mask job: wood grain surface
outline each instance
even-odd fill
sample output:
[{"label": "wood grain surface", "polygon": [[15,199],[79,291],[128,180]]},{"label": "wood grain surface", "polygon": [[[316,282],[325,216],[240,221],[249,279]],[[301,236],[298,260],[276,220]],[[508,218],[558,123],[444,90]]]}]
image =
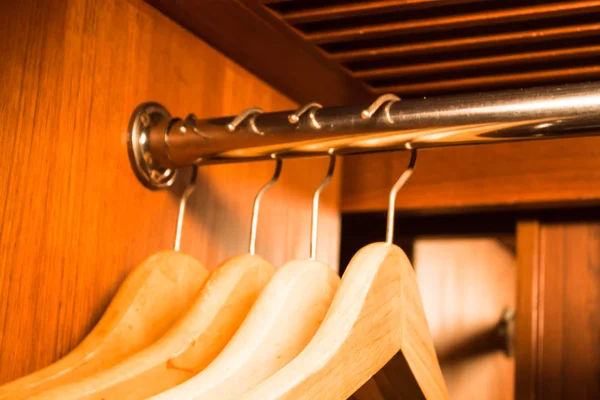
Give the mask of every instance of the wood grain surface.
[{"label": "wood grain surface", "polygon": [[[150,192],[138,183],[128,164],[125,133],[131,111],[142,101],[162,102],[175,116],[194,112],[200,117],[230,115],[254,104],[270,111],[293,108],[295,104],[140,0],[26,0],[0,3],[0,127],[0,344],[0,384],[50,364],[78,344],[96,323],[121,282],[136,264],[158,250],[172,248],[181,183],[174,191]],[[252,201],[257,189],[270,178],[274,166],[270,162],[202,168],[184,225],[182,247],[211,269],[229,256],[247,251]],[[257,252],[278,267],[292,258],[308,257],[311,193],[326,172],[327,160],[284,161],[281,182],[265,196],[258,231]],[[324,193],[321,206],[319,259],[333,266],[337,265],[339,230],[337,184],[336,180]]]},{"label": "wood grain surface", "polygon": [[[419,154],[414,172],[399,194],[396,205],[397,210],[411,212],[463,212],[468,209],[511,208],[539,208],[591,204],[600,204],[600,138],[575,138],[556,140],[455,147],[422,150]],[[410,155],[407,151],[345,157],[344,164],[342,210],[348,212],[382,211],[387,209],[387,196],[391,187],[408,165]]]},{"label": "wood grain surface", "polygon": [[537,359],[538,363],[536,387],[537,399],[596,399],[600,397],[600,317],[600,222],[591,220],[586,222],[543,222],[540,226],[540,281]]},{"label": "wood grain surface", "polygon": [[540,263],[540,222],[536,220],[522,220],[517,225],[517,299],[515,329],[515,400],[536,400],[537,372],[538,368],[537,359],[538,345],[540,273],[539,267]]},{"label": "wood grain surface", "polygon": [[543,218],[524,221],[518,226],[518,249],[523,253],[519,257],[519,295],[516,325],[516,356],[517,374],[515,398],[519,400],[542,399],[597,399],[600,395],[600,291],[600,220],[597,209],[573,218]]}]

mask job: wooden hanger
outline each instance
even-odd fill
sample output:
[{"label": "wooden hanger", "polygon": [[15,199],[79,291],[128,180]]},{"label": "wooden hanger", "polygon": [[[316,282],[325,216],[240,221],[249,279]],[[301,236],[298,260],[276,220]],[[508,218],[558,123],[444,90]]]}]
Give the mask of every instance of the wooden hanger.
[{"label": "wooden hanger", "polygon": [[112,365],[142,349],[158,339],[189,306],[198,293],[208,275],[208,271],[197,260],[186,254],[170,251],[166,251],[151,256],[134,269],[122,284],[102,317],[95,327],[75,349],[58,361],[38,371],[0,387],[0,399],[21,399],[30,398],[37,393],[84,378]]},{"label": "wooden hanger", "polygon": [[113,366],[77,382],[59,387],[35,397],[35,399],[144,399],[168,389],[192,377],[212,361],[228,342],[241,324],[253,303],[274,272],[274,268],[260,257],[248,254],[232,258],[224,263],[212,273],[197,299],[186,313],[158,340],[144,349]]},{"label": "wooden hanger", "polygon": [[313,200],[310,260],[297,260],[289,262],[279,269],[261,294],[240,328],[225,348],[207,368],[191,379],[176,387],[151,398],[155,400],[164,399],[217,399],[222,400],[235,399],[283,367],[297,355],[306,346],[317,330],[326,314],[339,284],[339,277],[329,266],[315,260],[316,250],[318,218],[318,201],[321,192],[331,179],[335,165],[335,159],[332,155],[327,175],[316,191]]},{"label": "wooden hanger", "polygon": [[181,384],[151,399],[234,399],[281,368],[301,351],[314,335],[322,321],[330,305],[339,282],[337,274],[328,266],[317,261],[297,260],[286,264],[278,270],[262,292],[239,329],[224,349],[208,367],[192,378]]},{"label": "wooden hanger", "polygon": [[449,399],[425,318],[412,266],[401,249],[396,246],[383,243],[375,243],[365,247],[356,254],[348,266],[329,312],[321,327],[307,346],[297,357],[282,369],[241,398],[246,399],[346,399],[391,359],[399,351],[408,365],[407,372],[413,375],[415,379],[406,379],[407,393],[414,393],[416,384],[426,399]]},{"label": "wooden hanger", "polygon": [[272,376],[241,397],[246,400],[285,399],[346,399],[384,366],[395,355],[403,360],[401,394],[411,398],[422,398],[432,400],[449,399],[424,312],[413,267],[403,251],[391,243],[393,236],[394,205],[396,193],[412,173],[416,156],[414,151],[409,168],[402,176],[392,190],[388,215],[388,239],[386,243],[374,243],[363,248],[353,257],[343,277],[342,282],[324,322],[306,348],[292,361]]},{"label": "wooden hanger", "polygon": [[228,260],[215,269],[197,299],[186,314],[161,338],[150,346],[116,365],[80,381],[42,394],[38,399],[144,399],[177,385],[192,377],[202,370],[218,355],[241,325],[258,296],[274,273],[274,268],[266,261],[255,255],[256,234],[260,201],[264,193],[278,180],[281,170],[281,161],[277,160],[275,172],[271,180],[260,190],[255,199],[252,217],[249,254],[234,257]]},{"label": "wooden hanger", "polygon": [[[188,309],[191,303],[197,296],[208,275],[208,271],[194,257],[175,251],[163,251],[148,258],[135,268],[122,283],[101,319],[94,328],[78,346],[63,358],[44,368],[0,387],[0,399],[24,399],[46,390],[76,381],[117,363],[152,343],[162,335],[182,313]],[[180,209],[175,246],[178,251],[181,230],[181,222],[186,201],[193,186],[189,186],[184,193]]]}]

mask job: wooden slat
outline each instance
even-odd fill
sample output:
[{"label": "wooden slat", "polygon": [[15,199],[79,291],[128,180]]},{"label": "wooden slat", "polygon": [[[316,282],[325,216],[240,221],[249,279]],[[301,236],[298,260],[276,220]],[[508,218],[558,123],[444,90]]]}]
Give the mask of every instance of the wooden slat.
[{"label": "wooden slat", "polygon": [[598,345],[600,336],[600,277],[598,270],[600,255],[600,216],[597,209],[577,213],[571,217],[571,213],[557,212],[550,218],[520,222],[517,229],[518,255],[518,296],[515,332],[516,386],[514,399],[519,400],[548,399],[596,399],[600,397],[600,349]]},{"label": "wooden slat", "polygon": [[[298,102],[317,100],[326,106],[368,102],[379,92],[398,91],[405,95],[417,95],[487,89],[506,84],[553,83],[588,79],[599,76],[594,60],[587,62],[583,58],[594,56],[600,48],[593,38],[600,38],[600,23],[588,15],[577,25],[567,25],[574,22],[574,18],[560,19],[560,16],[600,11],[600,0],[523,3],[519,8],[502,9],[497,3],[477,0],[386,0],[343,2],[336,1],[320,3],[270,5],[280,1],[246,0],[224,0],[217,2],[196,2],[192,0],[147,0],[169,16]],[[320,47],[307,40],[307,36],[336,32],[302,33],[303,23],[318,22],[324,27],[338,25],[341,18],[363,16],[370,18],[405,9],[423,9],[465,3],[453,8],[458,14],[435,17],[431,11],[426,18],[376,26],[354,29],[357,36],[363,37],[418,32],[412,37],[387,37],[380,45],[377,40]],[[429,32],[478,25],[478,33],[467,37],[453,38],[440,32],[437,40]],[[461,76],[436,77],[436,82],[410,82],[410,76],[465,71]],[[513,21],[512,28],[525,30],[486,34],[481,26]],[[527,23],[513,23],[519,20],[536,20],[550,17],[558,20],[551,27],[529,28]],[[479,71],[474,78],[472,71],[486,67],[495,68],[504,66],[508,69],[498,77]],[[470,57],[466,60],[441,61],[438,55],[461,51],[461,57]],[[408,65],[400,63],[415,55],[424,56],[433,62]],[[523,55],[506,54],[526,43],[532,52]],[[549,46],[556,40],[562,40],[559,50],[549,50]],[[369,62],[383,60],[386,66],[371,68]],[[548,71],[535,71],[537,65],[555,73],[556,77],[548,77]],[[580,58],[573,69],[571,59]],[[477,8],[469,7],[469,2],[477,2]],[[585,43],[576,43],[579,38],[587,38]],[[479,55],[470,56],[470,50],[476,50]],[[403,76],[407,79],[381,80]],[[518,67],[527,64],[527,72]],[[545,61],[553,61],[552,66],[546,66]],[[512,72],[516,73],[514,77],[505,76]],[[361,70],[352,73],[353,67]],[[574,41],[572,46],[565,40]]]},{"label": "wooden slat", "polygon": [[386,78],[386,77],[419,75],[430,74],[452,70],[459,70],[463,71],[470,68],[489,68],[503,66],[511,66],[542,61],[546,62],[585,57],[590,56],[597,56],[600,52],[600,45],[589,45],[591,46],[571,47],[538,51],[481,57],[419,64],[361,70],[352,73],[356,78],[365,79]]},{"label": "wooden slat", "polygon": [[514,348],[515,366],[515,392],[514,399],[519,400],[536,400],[536,394],[538,339],[538,329],[540,278],[540,222],[535,221],[518,221],[516,239],[517,245],[517,295]]},{"label": "wooden slat", "polygon": [[589,212],[584,217],[585,221],[562,222],[552,221],[542,222],[540,234],[540,278],[538,330],[538,362],[536,399],[555,399],[559,400],[582,399],[600,399],[600,324],[600,225],[598,212]]},{"label": "wooden slat", "polygon": [[480,36],[409,44],[354,50],[332,53],[331,57],[336,60],[342,62],[361,60],[379,59],[394,56],[404,56],[432,52],[464,50],[474,48],[484,48],[494,46],[539,42],[567,38],[573,39],[600,34],[600,23],[591,23],[564,27],[506,33],[486,36]]},{"label": "wooden slat", "polygon": [[461,89],[474,89],[484,86],[487,88],[512,84],[520,84],[527,85],[560,81],[571,78],[577,78],[582,80],[589,79],[594,79],[600,77],[600,65],[573,68],[557,69],[519,73],[449,80],[436,81],[423,83],[395,85],[375,88],[374,91],[379,94],[390,93],[398,93],[404,95],[428,93],[436,92],[439,93],[459,88]]},{"label": "wooden slat", "polygon": [[[600,204],[600,137],[511,143],[432,149],[420,151],[413,175],[399,193],[397,203],[397,210],[411,212],[437,212],[487,208],[542,207],[588,203]],[[409,163],[409,152],[393,152],[345,157],[343,169],[342,208],[346,212],[386,211],[389,190]]]},{"label": "wooden slat", "polygon": [[403,34],[446,29],[455,29],[474,26],[503,23],[527,20],[533,17],[537,20],[544,18],[593,12],[600,9],[600,1],[575,1],[556,4],[548,4],[510,9],[506,9],[440,17],[405,21],[364,26],[357,26],[349,28],[324,31],[306,34],[307,39],[314,43],[320,44]]},{"label": "wooden slat", "polygon": [[295,24],[345,18],[356,16],[361,16],[384,13],[393,11],[409,9],[431,7],[439,5],[458,4],[479,1],[477,0],[381,0],[364,2],[344,4],[335,4],[328,6],[285,12],[281,13],[282,17],[290,24]]}]

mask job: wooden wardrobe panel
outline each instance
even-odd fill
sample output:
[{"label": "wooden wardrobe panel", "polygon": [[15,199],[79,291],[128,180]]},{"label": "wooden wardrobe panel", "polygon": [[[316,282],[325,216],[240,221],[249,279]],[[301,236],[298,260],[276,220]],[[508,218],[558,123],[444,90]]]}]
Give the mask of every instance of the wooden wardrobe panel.
[{"label": "wooden wardrobe panel", "polygon": [[540,240],[540,221],[531,221],[522,221],[517,224],[517,302],[515,320],[515,372],[515,400],[536,400],[538,334],[540,277],[539,270]]},{"label": "wooden wardrobe panel", "polygon": [[539,364],[538,399],[598,399],[600,395],[600,222],[590,223],[547,224],[542,229],[540,238],[541,244],[540,253],[542,288],[540,295],[541,306],[540,310],[538,359]]},{"label": "wooden wardrobe panel", "polygon": [[[402,195],[396,203],[397,210],[416,212],[463,212],[468,209],[526,208],[592,204],[600,204],[600,137],[590,137],[543,141],[493,144],[482,146],[463,146],[420,150],[414,173],[402,190]],[[345,212],[383,211],[387,209],[387,195],[391,187],[408,165],[410,154],[406,151],[352,156],[345,158],[343,185],[342,208]]]},{"label": "wooden wardrobe panel", "polygon": [[[24,0],[0,3],[0,154],[0,366],[0,384],[41,368],[65,354],[83,338],[99,318],[121,281],[135,265],[157,250],[172,248],[179,197],[184,183],[183,179],[172,191],[151,192],[137,182],[127,159],[125,133],[131,111],[141,102],[153,100],[163,103],[175,116],[193,112],[202,117],[234,114],[254,104],[270,111],[293,108],[294,103],[140,0]],[[270,178],[274,165],[270,162],[201,168],[197,190],[192,196],[184,225],[182,250],[191,253],[211,269],[228,256],[247,251],[252,202],[258,188]],[[308,256],[311,194],[327,170],[327,159],[284,161],[281,183],[265,196],[258,231],[258,252],[277,265],[296,257]],[[339,242],[338,179],[324,193],[321,206],[319,259],[336,266]]]},{"label": "wooden wardrobe panel", "polygon": [[[520,307],[516,322],[517,366],[516,399],[596,399],[600,397],[600,290],[600,225],[597,214],[590,213],[586,221],[532,221],[520,223],[518,232],[521,250],[528,242],[532,250],[519,257]],[[521,286],[531,278],[531,283]],[[526,308],[528,302],[531,308]]]}]

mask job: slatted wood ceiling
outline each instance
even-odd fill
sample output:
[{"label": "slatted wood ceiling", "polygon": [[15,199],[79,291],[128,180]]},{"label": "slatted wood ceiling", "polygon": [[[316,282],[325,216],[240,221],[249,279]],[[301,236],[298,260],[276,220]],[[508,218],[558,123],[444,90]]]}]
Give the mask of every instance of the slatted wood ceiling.
[{"label": "slatted wood ceiling", "polygon": [[264,1],[263,6],[288,29],[301,40],[313,46],[330,62],[334,62],[349,76],[364,83],[373,94],[392,92],[404,97],[414,97],[511,88],[517,88],[593,80],[600,78],[600,1],[478,0],[381,0],[377,1],[339,0],[301,1]]},{"label": "slatted wood ceiling", "polygon": [[403,98],[505,89],[600,80],[600,0],[281,0],[146,0],[183,26],[297,102],[318,101],[325,105],[353,104],[371,102],[378,94],[390,92],[399,94]]}]

